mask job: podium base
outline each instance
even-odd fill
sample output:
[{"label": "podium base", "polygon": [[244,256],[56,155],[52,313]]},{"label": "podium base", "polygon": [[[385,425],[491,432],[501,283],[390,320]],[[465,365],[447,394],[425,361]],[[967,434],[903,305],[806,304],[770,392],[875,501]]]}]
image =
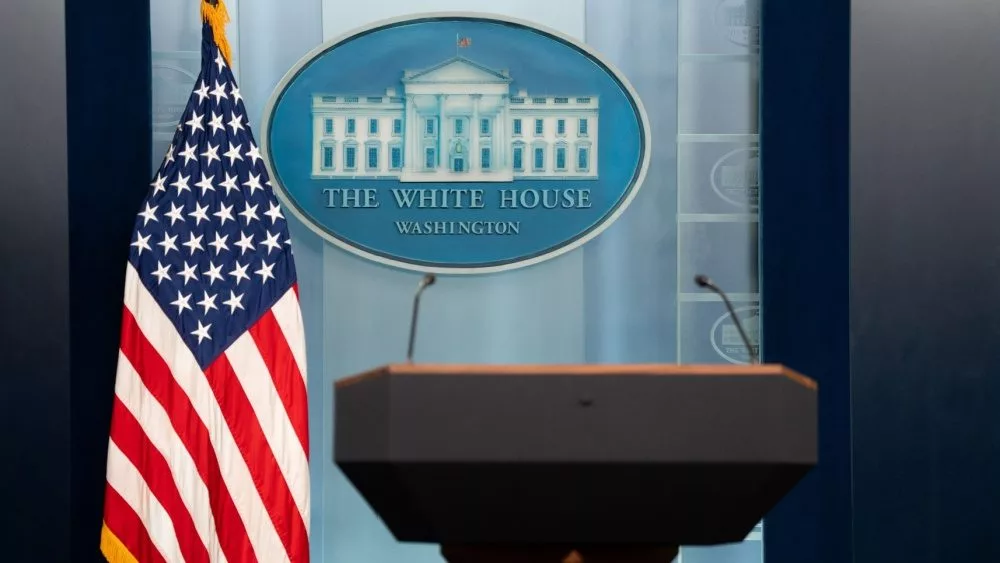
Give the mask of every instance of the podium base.
[{"label": "podium base", "polygon": [[609,546],[577,547],[546,546],[530,547],[500,546],[452,546],[444,545],[441,550],[444,558],[450,563],[671,563],[679,553],[677,547],[623,547]]}]

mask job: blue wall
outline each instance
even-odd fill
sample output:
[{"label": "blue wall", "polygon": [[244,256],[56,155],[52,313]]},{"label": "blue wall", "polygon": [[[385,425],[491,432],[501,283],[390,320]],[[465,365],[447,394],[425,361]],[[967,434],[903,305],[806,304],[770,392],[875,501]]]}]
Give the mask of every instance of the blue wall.
[{"label": "blue wall", "polygon": [[101,527],[105,476],[105,460],[117,363],[125,264],[135,216],[149,185],[149,142],[151,130],[150,91],[149,6],[147,2],[95,2],[88,0],[66,0],[68,194],[70,243],[69,249],[71,381],[72,527],[73,562],[101,561],[96,548]]},{"label": "blue wall", "polygon": [[52,513],[66,514],[70,506],[70,487],[67,471],[70,462],[69,305],[66,140],[66,69],[63,2],[40,2],[36,0],[5,0],[0,3],[0,119],[5,128],[0,138],[0,165],[4,212],[0,225],[0,317],[4,318],[0,341],[0,372],[3,382],[0,398],[2,422],[3,465],[0,489],[5,511],[2,519],[3,559],[13,561],[69,561],[70,525],[67,517],[52,519]]},{"label": "blue wall", "polygon": [[855,562],[904,561],[911,563],[1000,561],[1000,209],[1000,5],[994,0],[853,0],[851,84],[851,314]]}]

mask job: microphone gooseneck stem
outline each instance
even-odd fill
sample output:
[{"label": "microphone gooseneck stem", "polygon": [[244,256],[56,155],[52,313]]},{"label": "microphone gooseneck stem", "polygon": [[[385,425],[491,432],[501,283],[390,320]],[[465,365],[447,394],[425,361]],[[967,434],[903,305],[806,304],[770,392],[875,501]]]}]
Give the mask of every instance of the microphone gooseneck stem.
[{"label": "microphone gooseneck stem", "polygon": [[725,293],[720,290],[718,293],[722,299],[734,323],[737,328],[743,342],[747,349],[749,357],[750,363],[754,364],[758,363],[758,358],[750,340],[744,329],[742,322],[737,316],[731,302],[730,301]]},{"label": "microphone gooseneck stem", "polygon": [[414,352],[416,331],[418,318],[420,298],[424,290],[435,283],[436,277],[432,274],[426,274],[419,284],[414,296],[412,314],[409,335],[409,340],[406,358],[407,363],[412,363],[413,354]]},{"label": "microphone gooseneck stem", "polygon": [[409,332],[409,341],[406,359],[410,364],[412,361],[414,350],[417,321],[419,308],[420,294],[425,286],[422,285],[415,296],[413,303],[410,331]]},{"label": "microphone gooseneck stem", "polygon": [[755,364],[760,362],[750,340],[744,329],[743,324],[737,316],[734,308],[726,293],[707,277],[703,275],[699,275],[695,277],[695,283],[701,287],[709,289],[720,296],[735,325],[746,348],[749,356],[749,363]]}]

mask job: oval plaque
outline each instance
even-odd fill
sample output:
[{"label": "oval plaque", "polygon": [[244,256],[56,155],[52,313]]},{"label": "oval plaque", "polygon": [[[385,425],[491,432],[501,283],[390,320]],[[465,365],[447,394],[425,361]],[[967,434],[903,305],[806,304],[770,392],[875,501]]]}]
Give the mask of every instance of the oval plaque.
[{"label": "oval plaque", "polygon": [[609,226],[629,205],[641,185],[648,165],[650,138],[646,116],[638,97],[623,75],[586,46],[559,33],[526,22],[471,14],[430,14],[380,22],[324,44],[297,63],[275,90],[264,116],[263,148],[279,197],[308,226],[333,244],[373,261],[412,270],[445,273],[480,273],[506,270],[537,263],[579,247]]}]

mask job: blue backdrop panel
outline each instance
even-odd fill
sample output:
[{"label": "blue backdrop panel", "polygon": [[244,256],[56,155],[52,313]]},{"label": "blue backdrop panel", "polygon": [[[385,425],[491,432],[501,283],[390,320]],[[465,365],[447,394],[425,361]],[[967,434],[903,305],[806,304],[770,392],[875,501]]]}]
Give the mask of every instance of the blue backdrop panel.
[{"label": "blue backdrop panel", "polygon": [[[119,344],[125,266],[136,213],[149,188],[150,104],[150,5],[144,1],[119,5],[97,4],[83,0],[66,0],[67,109],[69,234],[70,328],[72,396],[72,510],[52,509],[52,514],[73,514],[73,562],[101,561],[98,546],[102,524],[108,438]],[[37,34],[39,44],[51,41],[49,35]],[[7,557],[13,560],[30,560],[34,558]]]},{"label": "blue backdrop panel", "polygon": [[[417,361],[478,362],[598,362],[745,361],[732,341],[734,327],[716,297],[695,290],[688,278],[703,270],[732,291],[754,336],[759,302],[756,262],[757,204],[757,8],[730,0],[711,6],[689,0],[662,3],[565,0],[541,3],[527,0],[422,0],[415,2],[350,3],[340,0],[291,0],[277,12],[264,0],[241,0],[232,12],[239,81],[256,131],[266,99],[289,67],[310,49],[353,28],[408,13],[449,10],[494,12],[539,23],[588,42],[626,74],[646,106],[653,139],[650,171],[636,201],[612,227],[582,248],[542,264],[511,272],[471,277],[445,277],[424,296]],[[371,263],[324,242],[293,218],[292,229],[308,343],[313,506],[312,549],[315,561],[378,561],[440,562],[436,546],[398,545],[333,463],[333,383],[341,377],[404,357],[410,300],[420,275]],[[181,0],[155,0],[169,25],[154,29],[154,69],[183,66],[188,21]],[[756,563],[761,560],[760,529],[747,542],[723,548],[684,550],[684,563]],[[191,82],[175,69],[154,83],[158,112],[170,114],[170,95],[186,96]]]}]

